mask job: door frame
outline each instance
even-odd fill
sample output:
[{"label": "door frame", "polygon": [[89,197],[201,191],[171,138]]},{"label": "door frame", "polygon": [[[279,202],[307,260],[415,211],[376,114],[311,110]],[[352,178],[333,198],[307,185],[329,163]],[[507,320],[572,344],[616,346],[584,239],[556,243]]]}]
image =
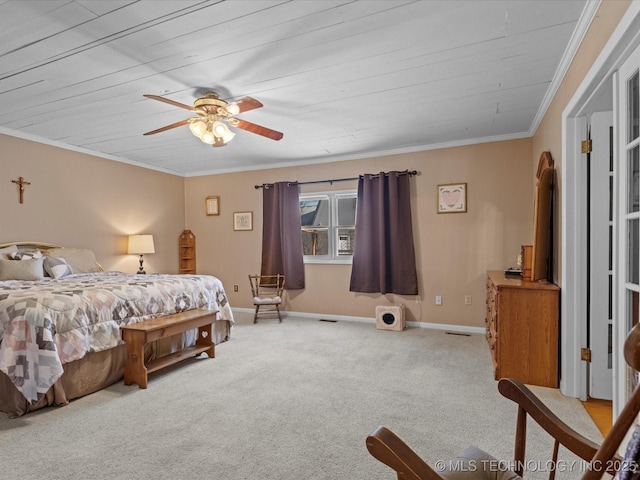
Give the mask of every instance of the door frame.
[{"label": "door frame", "polygon": [[[562,229],[560,285],[561,289],[560,368],[560,391],[567,396],[586,399],[588,377],[585,364],[580,357],[580,348],[586,344],[586,264],[586,212],[584,207],[586,199],[586,167],[581,150],[581,141],[585,139],[588,114],[603,93],[611,91],[611,107],[616,112],[615,72],[640,43],[640,1],[633,0],[608,41],[562,113],[562,159],[558,171],[561,182],[561,225]],[[614,417],[619,413],[619,402],[614,385]],[[620,351],[615,330],[613,340],[614,356]],[[616,305],[614,305],[614,331],[616,328]],[[614,383],[617,377],[614,369]],[[618,154],[614,146],[614,155]],[[616,119],[614,114],[614,129]]]}]

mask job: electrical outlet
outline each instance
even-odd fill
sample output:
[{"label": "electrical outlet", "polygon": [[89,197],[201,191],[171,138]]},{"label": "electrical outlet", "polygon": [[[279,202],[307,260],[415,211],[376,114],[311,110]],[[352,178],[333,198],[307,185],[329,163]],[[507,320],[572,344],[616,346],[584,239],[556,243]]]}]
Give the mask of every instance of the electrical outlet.
[{"label": "electrical outlet", "polygon": [[439,306],[443,305],[442,304],[442,297],[439,295],[438,294],[435,298],[435,304]]},{"label": "electrical outlet", "polygon": [[238,292],[239,290],[239,286],[238,284],[234,284],[233,286],[234,292]]},{"label": "electrical outlet", "polygon": [[470,295],[465,295],[464,300],[465,305],[471,305],[472,303],[472,296]]},{"label": "electrical outlet", "polygon": [[415,298],[415,302],[419,304],[421,303],[421,300],[420,296],[416,296]]}]

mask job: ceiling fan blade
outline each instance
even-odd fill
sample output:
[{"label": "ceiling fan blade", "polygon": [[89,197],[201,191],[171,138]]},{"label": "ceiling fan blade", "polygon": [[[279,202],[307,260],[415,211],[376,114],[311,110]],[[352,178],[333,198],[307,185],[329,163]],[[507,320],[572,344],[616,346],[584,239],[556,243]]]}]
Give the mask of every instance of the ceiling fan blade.
[{"label": "ceiling fan blade", "polygon": [[236,104],[239,110],[238,114],[244,112],[263,107],[262,103],[255,99],[250,97],[244,97],[234,102],[231,102],[230,105]]},{"label": "ceiling fan blade", "polygon": [[174,101],[167,98],[155,95],[143,94],[144,97],[152,99],[165,103],[185,109],[192,111],[195,111],[193,107],[191,106]]},{"label": "ceiling fan blade", "polygon": [[283,138],[283,133],[249,122],[240,119],[234,118],[233,122],[229,122],[232,126],[272,139],[277,141]]},{"label": "ceiling fan blade", "polygon": [[170,125],[165,126],[160,128],[143,134],[144,135],[152,135],[158,133],[163,132],[167,130],[182,126],[187,124],[190,123],[191,119],[186,119],[181,121],[180,121]]}]

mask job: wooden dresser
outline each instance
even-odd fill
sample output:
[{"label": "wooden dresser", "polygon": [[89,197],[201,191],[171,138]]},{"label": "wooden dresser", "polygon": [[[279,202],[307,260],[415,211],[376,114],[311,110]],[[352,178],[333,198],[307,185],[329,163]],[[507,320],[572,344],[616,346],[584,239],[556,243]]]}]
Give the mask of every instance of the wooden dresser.
[{"label": "wooden dresser", "polygon": [[559,384],[558,372],[559,314],[559,287],[551,283],[525,281],[518,277],[505,277],[504,271],[489,271],[487,275],[487,285],[486,336],[491,352],[495,379],[510,377],[516,378],[526,384],[557,388]]}]

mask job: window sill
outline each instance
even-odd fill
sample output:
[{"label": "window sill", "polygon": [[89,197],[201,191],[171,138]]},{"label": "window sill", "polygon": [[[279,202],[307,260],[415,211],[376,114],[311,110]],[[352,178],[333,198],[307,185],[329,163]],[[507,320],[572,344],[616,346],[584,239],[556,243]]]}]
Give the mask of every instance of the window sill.
[{"label": "window sill", "polygon": [[304,264],[352,264],[352,258],[346,259],[312,259],[304,258]]}]

